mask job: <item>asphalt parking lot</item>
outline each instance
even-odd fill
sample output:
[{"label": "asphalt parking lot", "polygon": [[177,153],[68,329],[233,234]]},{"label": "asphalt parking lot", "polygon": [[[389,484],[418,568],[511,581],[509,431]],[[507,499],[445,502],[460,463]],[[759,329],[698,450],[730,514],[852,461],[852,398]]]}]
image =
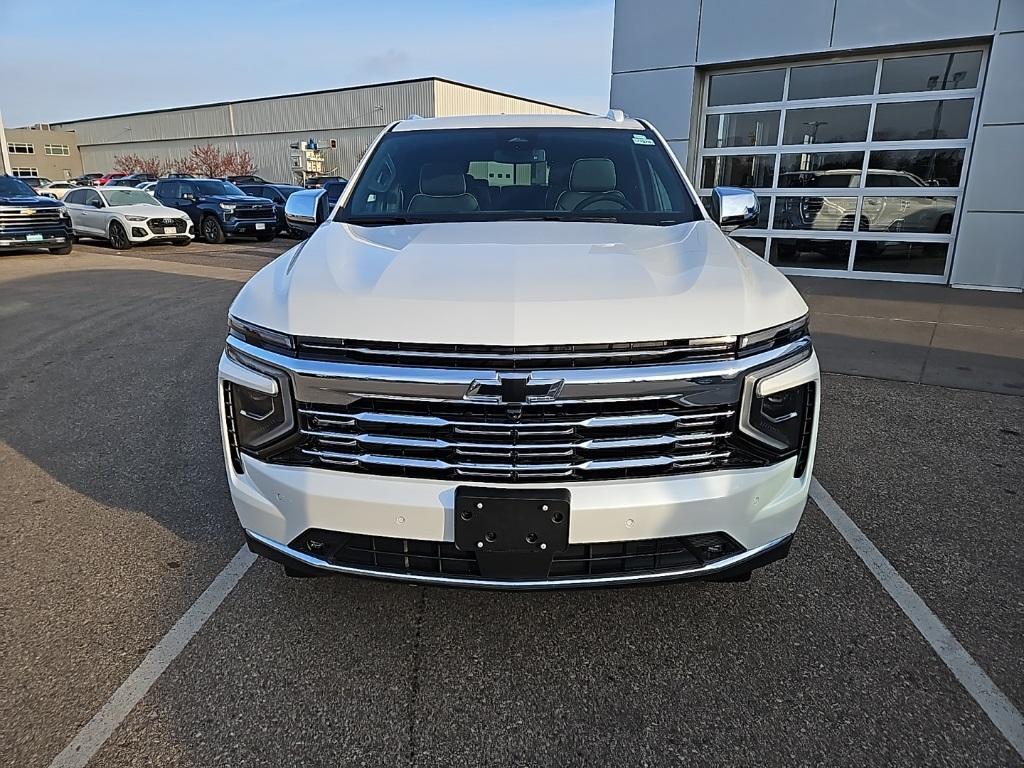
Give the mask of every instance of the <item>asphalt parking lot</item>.
[{"label": "asphalt parking lot", "polygon": [[[89,766],[554,766],[799,765],[1024,766],[1021,755],[813,500],[789,558],[756,574],[749,584],[682,584],[635,589],[521,594],[448,590],[343,579],[290,580],[272,562],[256,561],[96,751]],[[23,767],[75,764],[65,750],[239,551],[242,539],[227,493],[219,444],[214,381],[228,305],[244,280],[292,242],[112,249],[81,243],[70,257],[28,253],[0,256],[0,552],[6,566],[0,600],[0,764]],[[1024,707],[1024,396],[833,372],[825,376],[816,478],[1017,711]]]}]

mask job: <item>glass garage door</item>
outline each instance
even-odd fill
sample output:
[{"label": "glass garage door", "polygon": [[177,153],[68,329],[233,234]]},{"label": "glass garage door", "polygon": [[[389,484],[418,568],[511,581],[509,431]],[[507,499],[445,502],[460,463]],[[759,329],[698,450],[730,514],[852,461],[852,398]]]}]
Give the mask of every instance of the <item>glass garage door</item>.
[{"label": "glass garage door", "polygon": [[734,238],[787,272],[940,282],[947,280],[984,71],[985,51],[977,47],[786,65],[710,74],[705,80],[696,180],[705,203],[714,185],[749,187],[757,190],[762,212],[755,226],[735,231]]}]

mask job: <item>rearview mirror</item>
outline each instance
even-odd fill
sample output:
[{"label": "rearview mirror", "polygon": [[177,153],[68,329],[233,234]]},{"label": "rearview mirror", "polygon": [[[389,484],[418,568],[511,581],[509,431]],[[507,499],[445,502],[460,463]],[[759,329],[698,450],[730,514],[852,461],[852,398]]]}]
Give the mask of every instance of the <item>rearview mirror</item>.
[{"label": "rearview mirror", "polygon": [[293,228],[305,232],[311,232],[325,220],[327,215],[326,207],[320,204],[322,198],[325,194],[324,189],[308,189],[294,192],[289,196],[285,205],[285,215],[288,225]]},{"label": "rearview mirror", "polygon": [[711,216],[724,231],[731,231],[743,225],[756,222],[759,217],[759,202],[753,191],[744,188],[730,187],[715,187],[712,192],[711,199]]}]

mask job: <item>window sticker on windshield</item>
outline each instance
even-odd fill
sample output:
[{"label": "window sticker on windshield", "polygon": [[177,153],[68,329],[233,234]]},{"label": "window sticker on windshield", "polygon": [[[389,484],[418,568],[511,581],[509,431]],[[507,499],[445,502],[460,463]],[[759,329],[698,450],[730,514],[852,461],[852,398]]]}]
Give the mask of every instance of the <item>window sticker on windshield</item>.
[{"label": "window sticker on windshield", "polygon": [[652,146],[656,143],[651,139],[643,135],[637,134],[633,134],[632,139],[633,143],[639,145],[645,145]]}]

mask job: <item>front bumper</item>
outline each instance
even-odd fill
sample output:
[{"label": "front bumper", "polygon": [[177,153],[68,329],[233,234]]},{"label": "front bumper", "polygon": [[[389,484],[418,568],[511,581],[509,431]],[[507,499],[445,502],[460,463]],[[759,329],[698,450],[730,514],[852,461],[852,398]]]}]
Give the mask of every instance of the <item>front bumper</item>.
[{"label": "front bumper", "polygon": [[6,234],[0,233],[0,248],[9,249],[42,248],[64,246],[71,242],[71,229],[59,229],[27,234]]},{"label": "front bumper", "polygon": [[128,222],[128,237],[134,243],[141,243],[165,241],[180,241],[185,239],[193,240],[195,236],[193,223],[188,219],[184,232],[174,232],[169,234],[158,229],[154,230],[146,223]]},{"label": "front bumper", "polygon": [[254,236],[269,233],[276,233],[278,229],[277,217],[259,220],[239,219],[225,217],[222,227],[225,233],[235,235],[247,235]]},{"label": "front bumper", "polygon": [[[818,419],[814,418],[805,467],[798,473],[797,455],[766,466],[644,478],[575,482],[489,483],[389,476],[271,463],[230,450],[222,385],[220,405],[225,462],[231,497],[252,550],[302,570],[454,586],[525,589],[603,586],[698,578],[719,578],[760,566],[785,556],[806,504],[813,465]],[[568,488],[571,493],[568,545],[628,543],[723,534],[739,546],[722,558],[674,567],[600,575],[511,580],[429,573],[332,562],[296,546],[307,531],[316,530],[379,538],[406,546],[455,541],[455,489],[465,485],[514,488]],[[774,376],[781,388],[819,380],[817,359],[811,355]],[[261,375],[223,356],[220,365],[220,379],[253,388]],[[291,386],[299,390],[308,383],[293,372]],[[820,387],[815,387],[815,415],[820,411]],[[321,396],[328,388],[328,379],[317,378]]]}]

